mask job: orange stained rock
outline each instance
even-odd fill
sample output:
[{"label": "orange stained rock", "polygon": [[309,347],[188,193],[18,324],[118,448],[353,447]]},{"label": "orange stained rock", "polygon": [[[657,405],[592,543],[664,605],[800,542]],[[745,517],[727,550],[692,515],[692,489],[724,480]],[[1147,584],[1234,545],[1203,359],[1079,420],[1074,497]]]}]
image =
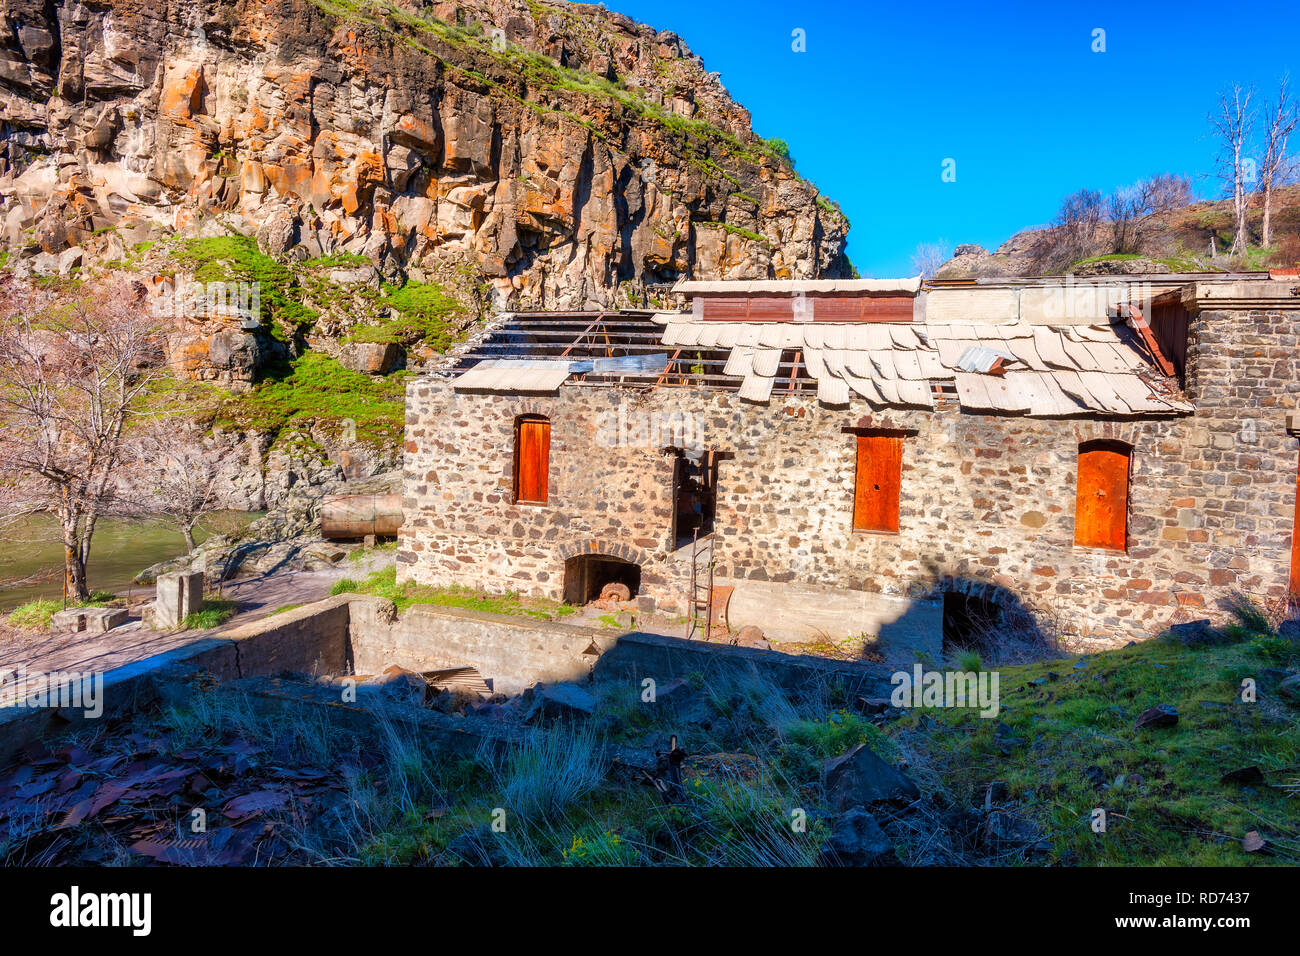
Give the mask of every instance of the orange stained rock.
[{"label": "orange stained rock", "polygon": [[200,110],[201,106],[200,90],[202,81],[202,67],[196,67],[187,71],[180,77],[164,85],[160,101],[160,112],[170,115],[174,119],[187,119]]},{"label": "orange stained rock", "polygon": [[363,150],[356,158],[353,169],[353,174],[359,182],[378,184],[383,182],[384,176],[383,158],[377,151]]}]

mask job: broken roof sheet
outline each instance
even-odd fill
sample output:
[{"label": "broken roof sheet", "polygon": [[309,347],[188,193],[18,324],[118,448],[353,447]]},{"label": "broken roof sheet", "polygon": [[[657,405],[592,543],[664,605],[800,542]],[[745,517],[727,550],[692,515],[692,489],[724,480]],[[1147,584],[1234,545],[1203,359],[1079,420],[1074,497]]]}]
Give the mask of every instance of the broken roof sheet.
[{"label": "broken roof sheet", "polygon": [[453,381],[453,388],[458,391],[486,391],[520,393],[555,393],[571,373],[570,363],[565,361],[526,359],[490,359],[481,362],[460,375]]},{"label": "broken roof sheet", "polygon": [[[553,393],[567,380],[587,386],[683,387],[735,390],[748,401],[768,402],[773,394],[816,393],[825,404],[842,405],[857,394],[875,407],[933,407],[936,394],[953,395],[969,411],[1051,417],[1088,415],[1147,416],[1190,412],[1194,409],[1150,363],[1139,335],[1118,319],[1087,325],[1049,325],[1020,321],[1002,322],[936,321],[909,323],[750,323],[700,319],[689,313],[612,310],[603,312],[535,313],[506,316],[452,358],[445,371],[458,390]],[[1002,359],[996,368],[987,361],[990,353]]]},{"label": "broken roof sheet", "polygon": [[1194,410],[1172,389],[1162,387],[1136,336],[1123,324],[1047,326],[1018,321],[1005,323],[919,323],[912,325],[757,324],[698,320],[688,313],[661,313],[653,318],[664,325],[662,343],[669,348],[729,349],[724,375],[742,377],[741,396],[767,402],[772,390],[766,379],[775,375],[785,349],[799,353],[808,376],[815,380],[819,399],[830,405],[845,405],[855,392],[873,405],[933,407],[933,385],[951,383],[963,408],[1050,417],[1098,413],[1118,415],[1172,414]]}]

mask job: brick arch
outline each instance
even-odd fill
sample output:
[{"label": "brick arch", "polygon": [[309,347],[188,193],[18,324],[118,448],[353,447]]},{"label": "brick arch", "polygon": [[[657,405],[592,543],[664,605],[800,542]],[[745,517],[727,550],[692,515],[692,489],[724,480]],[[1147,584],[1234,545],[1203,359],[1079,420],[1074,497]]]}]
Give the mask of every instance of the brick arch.
[{"label": "brick arch", "polygon": [[1148,422],[1124,420],[1080,420],[1075,423],[1075,436],[1079,444],[1097,440],[1106,440],[1123,442],[1136,450],[1140,448],[1149,425]]},{"label": "brick arch", "polygon": [[649,555],[639,548],[608,539],[588,537],[570,542],[559,548],[557,554],[561,562],[577,556],[596,555],[619,559],[643,567],[647,566],[651,560]]},{"label": "brick arch", "polygon": [[527,398],[510,407],[510,416],[512,421],[516,421],[521,417],[532,415],[550,418],[552,411],[550,404],[539,401],[534,398]]}]

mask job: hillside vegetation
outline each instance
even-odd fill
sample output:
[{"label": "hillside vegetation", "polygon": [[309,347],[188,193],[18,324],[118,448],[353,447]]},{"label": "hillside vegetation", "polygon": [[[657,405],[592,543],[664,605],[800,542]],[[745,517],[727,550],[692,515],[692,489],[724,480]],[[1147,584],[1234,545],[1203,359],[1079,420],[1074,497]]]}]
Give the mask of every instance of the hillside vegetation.
[{"label": "hillside vegetation", "polygon": [[1196,201],[1143,216],[1139,250],[1117,251],[1115,224],[1103,218],[1096,223],[1095,231],[1081,239],[1061,223],[1022,230],[991,252],[972,245],[958,246],[954,257],[940,267],[935,275],[941,279],[1056,274],[1100,274],[1253,271],[1300,266],[1300,185],[1280,189],[1273,198],[1274,243],[1267,248],[1258,244],[1263,209],[1255,198],[1246,217],[1253,240],[1239,256],[1227,256],[1233,237],[1232,200]]}]

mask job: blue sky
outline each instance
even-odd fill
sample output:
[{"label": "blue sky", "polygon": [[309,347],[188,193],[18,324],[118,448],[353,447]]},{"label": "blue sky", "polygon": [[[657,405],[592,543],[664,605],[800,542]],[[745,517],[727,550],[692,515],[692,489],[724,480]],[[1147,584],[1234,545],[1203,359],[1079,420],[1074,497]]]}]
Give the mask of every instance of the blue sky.
[{"label": "blue sky", "polygon": [[[848,254],[864,277],[910,274],[911,255],[920,241],[976,242],[992,249],[1022,227],[1048,222],[1067,193],[1085,187],[1108,191],[1165,170],[1191,176],[1199,196],[1218,196],[1206,116],[1223,84],[1238,81],[1270,92],[1283,69],[1300,74],[1298,3],[1251,1],[1233,14],[1220,3],[982,3],[904,2],[890,4],[708,0],[606,0],[605,5],[647,24],[678,33],[752,115],[756,133],[787,140],[800,172],[841,205],[851,221]],[[792,51],[792,30],[806,31],[806,53]],[[1105,53],[1092,53],[1094,29],[1105,30]],[[955,182],[941,181],[944,159],[955,160]]]}]

